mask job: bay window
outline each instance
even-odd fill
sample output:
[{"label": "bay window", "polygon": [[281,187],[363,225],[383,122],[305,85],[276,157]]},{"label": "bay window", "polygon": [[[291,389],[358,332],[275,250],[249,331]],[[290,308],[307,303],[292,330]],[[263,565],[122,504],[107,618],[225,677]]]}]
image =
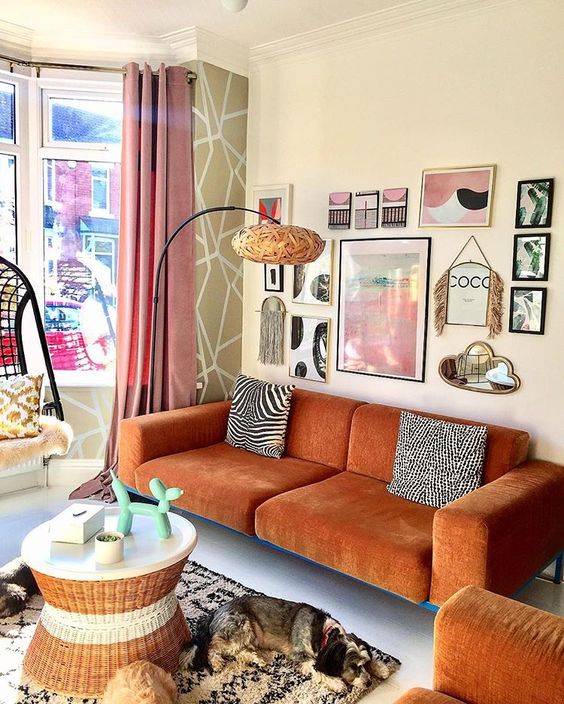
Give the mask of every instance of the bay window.
[{"label": "bay window", "polygon": [[48,344],[58,382],[63,385],[97,386],[113,383],[115,358],[116,281],[119,235],[121,105],[121,83],[104,83],[91,81],[23,78],[0,71],[0,255],[18,260],[33,281],[38,296],[43,299],[44,322]]}]

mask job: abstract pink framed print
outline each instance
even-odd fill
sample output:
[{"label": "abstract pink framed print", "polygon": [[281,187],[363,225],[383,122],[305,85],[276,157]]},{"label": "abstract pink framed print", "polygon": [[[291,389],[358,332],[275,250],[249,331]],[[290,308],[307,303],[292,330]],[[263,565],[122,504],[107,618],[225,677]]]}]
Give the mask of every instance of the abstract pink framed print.
[{"label": "abstract pink framed print", "polygon": [[406,227],[407,219],[407,206],[408,188],[383,189],[383,198],[381,212],[381,227]]},{"label": "abstract pink framed print", "polygon": [[329,194],[328,215],[328,229],[350,229],[352,192],[333,192]]},{"label": "abstract pink framed print", "polygon": [[495,165],[441,169],[431,169],[423,171],[421,195],[419,227],[486,227],[490,226],[495,173]]},{"label": "abstract pink framed print", "polygon": [[370,239],[340,240],[340,263],[337,362],[337,370],[355,373],[424,382],[428,299],[429,261],[431,238],[380,238]]},{"label": "abstract pink framed print", "polygon": [[259,224],[271,222],[270,217],[278,220],[283,224],[288,224],[291,220],[292,194],[292,184],[281,184],[279,185],[255,186],[252,190],[252,208],[260,212],[261,216],[252,216],[258,218]]}]

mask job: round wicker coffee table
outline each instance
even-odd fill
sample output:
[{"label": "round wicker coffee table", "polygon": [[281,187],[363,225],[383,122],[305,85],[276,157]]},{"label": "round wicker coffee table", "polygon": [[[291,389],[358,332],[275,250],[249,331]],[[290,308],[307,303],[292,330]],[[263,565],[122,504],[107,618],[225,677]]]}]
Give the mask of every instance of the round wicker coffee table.
[{"label": "round wicker coffee table", "polygon": [[[190,521],[171,513],[172,536],[165,540],[159,540],[151,518],[142,516],[135,517],[131,534],[124,539],[124,560],[114,565],[97,565],[94,556],[94,538],[83,545],[52,543],[49,538],[49,522],[41,524],[27,535],[22,544],[22,556],[31,568],[46,602],[24,660],[24,671],[40,686],[57,692],[87,697],[100,695],[118,668],[140,659],[149,660],[171,672],[177,668],[180,651],[191,635],[175,594],[175,589],[186,561],[197,542],[196,530]],[[105,530],[115,530],[119,509],[106,509]]]}]

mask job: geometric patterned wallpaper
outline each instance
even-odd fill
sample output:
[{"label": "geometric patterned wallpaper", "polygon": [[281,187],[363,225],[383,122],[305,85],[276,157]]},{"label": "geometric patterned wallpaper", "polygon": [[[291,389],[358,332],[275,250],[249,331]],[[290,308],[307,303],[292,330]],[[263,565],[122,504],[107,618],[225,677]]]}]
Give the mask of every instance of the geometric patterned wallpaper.
[{"label": "geometric patterned wallpaper", "polygon": [[[226,399],[231,393],[234,381],[241,368],[243,261],[231,248],[231,238],[244,224],[245,214],[237,211],[230,213],[216,213],[196,220],[197,254],[196,285],[197,297],[197,319],[198,381],[204,386],[197,396],[200,403]],[[223,205],[245,206],[247,121],[248,109],[248,79],[213,65],[199,61],[191,64],[198,76],[194,101],[194,160],[197,209]]]},{"label": "geometric patterned wallpaper", "polygon": [[[244,213],[217,213],[196,221],[197,264],[196,268],[198,380],[204,386],[198,394],[199,403],[227,399],[241,366],[243,260],[234,254],[229,241],[244,222]],[[226,204],[245,206],[248,79],[204,62],[191,62],[190,66],[198,73],[194,101],[194,161],[197,209]],[[103,459],[113,400],[113,388],[65,387],[60,389],[66,418],[74,429],[74,439],[68,458]]]},{"label": "geometric patterned wallpaper", "polygon": [[113,387],[60,387],[59,390],[64,408],[65,420],[73,427],[74,439],[70,450],[65,459],[103,459],[105,455],[105,450],[108,428],[111,417],[114,391]]}]

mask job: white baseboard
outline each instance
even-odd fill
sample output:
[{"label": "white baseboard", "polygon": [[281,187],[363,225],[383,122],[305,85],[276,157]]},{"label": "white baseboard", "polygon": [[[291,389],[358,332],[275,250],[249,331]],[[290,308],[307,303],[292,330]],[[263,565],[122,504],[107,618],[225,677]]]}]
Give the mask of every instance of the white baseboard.
[{"label": "white baseboard", "polygon": [[49,486],[63,486],[76,487],[92,478],[103,469],[104,460],[100,459],[63,459],[52,458],[49,463]]},{"label": "white baseboard", "polygon": [[39,469],[32,469],[25,472],[16,473],[12,476],[6,475],[0,477],[0,494],[6,494],[33,488],[44,486],[45,476],[44,468]]}]

